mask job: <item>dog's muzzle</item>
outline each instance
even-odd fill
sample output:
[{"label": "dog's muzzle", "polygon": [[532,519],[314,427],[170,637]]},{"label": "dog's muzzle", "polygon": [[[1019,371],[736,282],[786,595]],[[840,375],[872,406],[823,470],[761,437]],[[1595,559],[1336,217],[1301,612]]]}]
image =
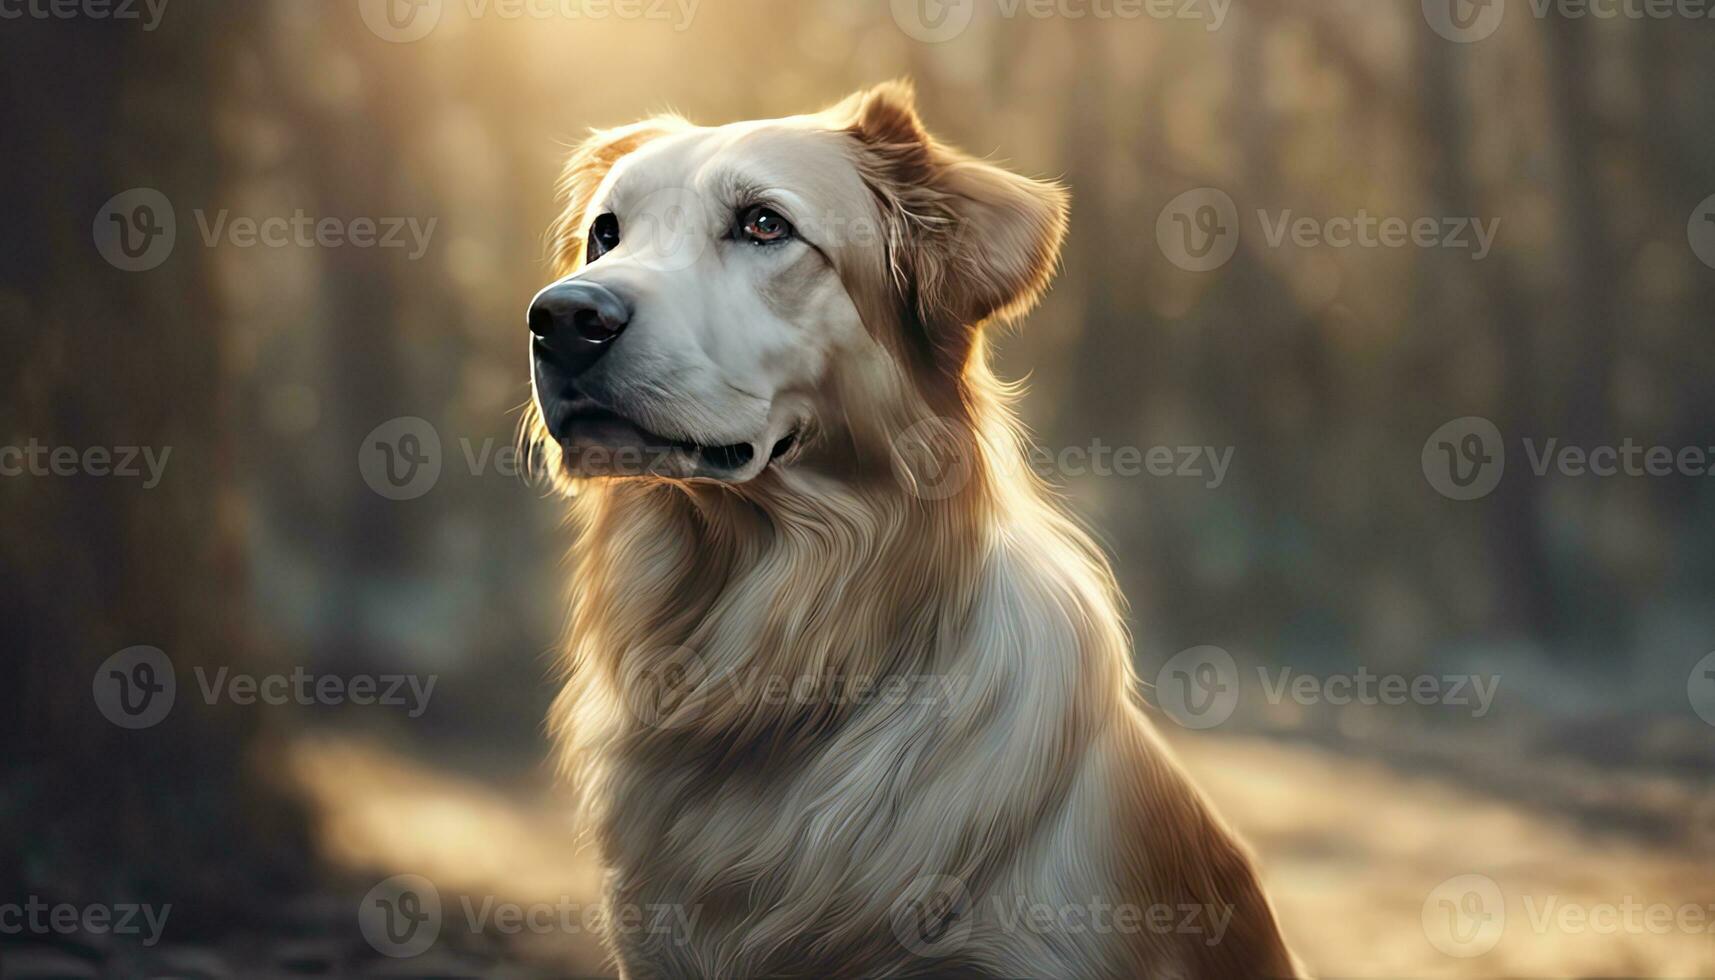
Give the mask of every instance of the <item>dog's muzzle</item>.
[{"label": "dog's muzzle", "polygon": [[548,361],[569,380],[581,375],[606,353],[631,321],[633,311],[625,301],[610,289],[589,281],[566,281],[547,286],[532,300],[527,316],[537,358]]},{"label": "dog's muzzle", "polygon": [[[570,466],[591,475],[636,475],[644,473],[725,479],[738,475],[753,476],[760,468],[787,454],[797,443],[796,429],[771,445],[748,442],[720,445],[707,445],[647,430],[623,413],[623,406],[609,403],[596,364],[614,347],[633,319],[635,309],[620,295],[596,282],[569,280],[547,286],[532,299],[527,315],[531,339],[531,372],[543,425],[560,445]],[[759,451],[769,454],[759,461]]]},{"label": "dog's muzzle", "polygon": [[567,440],[572,426],[582,417],[611,415],[607,409],[593,404],[580,389],[577,379],[589,373],[610,350],[632,320],[633,308],[611,289],[592,281],[560,281],[542,289],[531,302],[526,318],[531,335],[531,372],[545,425],[556,440]]}]

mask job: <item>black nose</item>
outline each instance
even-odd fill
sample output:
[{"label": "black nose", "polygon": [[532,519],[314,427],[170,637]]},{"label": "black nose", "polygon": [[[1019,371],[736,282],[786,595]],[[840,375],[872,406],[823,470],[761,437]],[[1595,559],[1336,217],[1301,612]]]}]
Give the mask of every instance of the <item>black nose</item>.
[{"label": "black nose", "polygon": [[594,282],[570,281],[555,284],[544,289],[532,300],[527,317],[529,328],[553,359],[575,375],[586,369],[605,352],[610,342],[627,327],[632,313],[630,306],[613,291]]}]

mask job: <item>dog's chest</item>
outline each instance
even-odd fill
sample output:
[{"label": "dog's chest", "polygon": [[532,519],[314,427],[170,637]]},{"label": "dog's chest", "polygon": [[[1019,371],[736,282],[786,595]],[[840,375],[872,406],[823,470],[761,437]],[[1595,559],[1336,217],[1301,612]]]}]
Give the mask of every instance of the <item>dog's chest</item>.
[{"label": "dog's chest", "polygon": [[742,870],[761,877],[788,865],[799,855],[801,841],[810,830],[813,813],[793,801],[797,772],[789,770],[778,773],[772,783],[756,772],[713,773],[699,770],[693,765],[635,766],[629,789],[611,813],[607,829],[610,861],[626,877],[677,891],[721,890]]},{"label": "dog's chest", "polygon": [[[806,974],[873,975],[892,972],[907,951],[889,939],[888,900],[854,872],[865,836],[853,822],[867,818],[860,812],[834,812],[838,798],[810,803],[801,768],[787,766],[719,779],[669,766],[641,776],[610,814],[604,837],[610,870],[608,899],[616,949],[637,975],[706,976]],[[661,786],[676,786],[680,792],[662,795]]]}]

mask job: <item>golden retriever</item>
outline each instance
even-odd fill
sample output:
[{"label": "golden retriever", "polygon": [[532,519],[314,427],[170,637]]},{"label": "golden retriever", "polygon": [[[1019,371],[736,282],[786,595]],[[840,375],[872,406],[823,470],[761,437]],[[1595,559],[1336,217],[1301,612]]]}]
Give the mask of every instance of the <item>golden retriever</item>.
[{"label": "golden retriever", "polygon": [[574,151],[563,177],[564,213],[551,233],[560,276],[531,301],[532,451],[575,497],[576,543],[567,679],[552,719],[570,772],[590,805],[606,876],[610,946],[625,977],[874,976],[1255,977],[1297,972],[1247,853],[1181,773],[1139,709],[1117,592],[1105,559],[1027,466],[1010,390],[990,373],[983,331],[1028,310],[1048,284],[1067,225],[1068,193],[956,152],[925,133],[905,83],[864,90],[822,113],[708,128],[667,116],[592,135]]}]

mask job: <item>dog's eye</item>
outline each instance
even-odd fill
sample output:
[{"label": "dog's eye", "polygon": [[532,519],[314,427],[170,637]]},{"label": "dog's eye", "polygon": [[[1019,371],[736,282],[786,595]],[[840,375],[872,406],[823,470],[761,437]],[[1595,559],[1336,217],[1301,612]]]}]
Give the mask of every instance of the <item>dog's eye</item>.
[{"label": "dog's eye", "polygon": [[618,245],[620,240],[619,224],[616,217],[611,213],[604,213],[596,218],[592,224],[588,238],[586,254],[586,262],[592,262]]},{"label": "dog's eye", "polygon": [[771,208],[760,206],[748,208],[741,216],[740,231],[745,238],[755,244],[771,244],[791,238],[794,232],[792,225],[783,217]]}]

